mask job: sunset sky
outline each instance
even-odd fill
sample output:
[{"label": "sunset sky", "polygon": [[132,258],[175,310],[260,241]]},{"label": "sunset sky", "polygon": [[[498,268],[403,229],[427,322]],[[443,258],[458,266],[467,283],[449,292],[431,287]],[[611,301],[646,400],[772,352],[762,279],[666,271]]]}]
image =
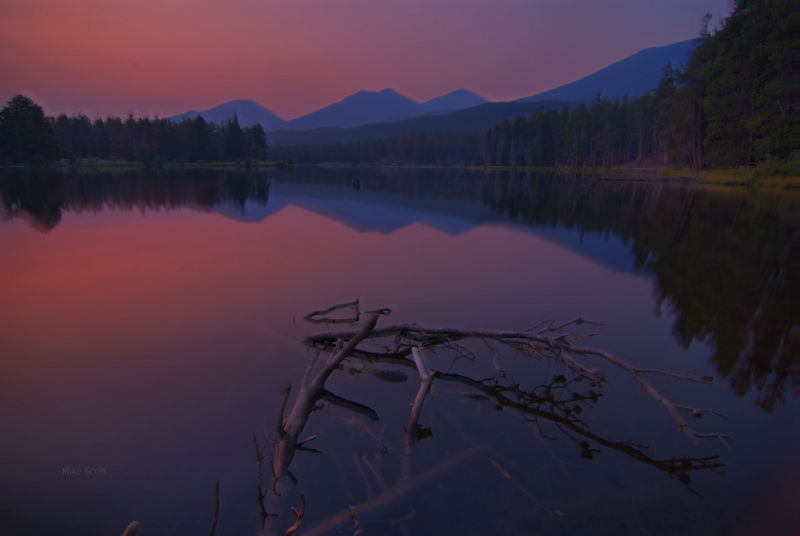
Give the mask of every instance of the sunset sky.
[{"label": "sunset sky", "polygon": [[303,115],[362,89],[377,90],[389,87],[419,102],[459,88],[467,88],[490,100],[506,100],[531,95],[574,80],[647,47],[663,45],[695,37],[704,12],[713,13],[713,26],[730,11],[730,0],[227,0],[0,0],[0,101],[5,102],[16,93],[24,93],[43,106],[48,114],[83,112],[89,115],[170,115],[192,109],[206,109],[235,98],[252,99],[286,119]]}]

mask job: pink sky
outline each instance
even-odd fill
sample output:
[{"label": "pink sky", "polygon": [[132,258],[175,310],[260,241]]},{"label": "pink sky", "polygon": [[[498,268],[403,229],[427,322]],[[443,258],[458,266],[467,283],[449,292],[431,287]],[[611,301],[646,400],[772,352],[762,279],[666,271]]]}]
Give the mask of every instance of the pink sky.
[{"label": "pink sky", "polygon": [[170,115],[192,109],[203,110],[234,98],[253,99],[287,120],[305,114],[362,89],[377,90],[390,87],[419,102],[459,88],[467,88],[491,100],[506,100],[530,95],[567,83],[649,46],[668,44],[697,36],[701,15],[711,12],[715,23],[730,11],[730,0],[354,0],[27,0],[0,0],[0,99],[3,103],[16,93],[25,93],[43,106],[48,114],[83,112],[91,116],[128,114]]}]

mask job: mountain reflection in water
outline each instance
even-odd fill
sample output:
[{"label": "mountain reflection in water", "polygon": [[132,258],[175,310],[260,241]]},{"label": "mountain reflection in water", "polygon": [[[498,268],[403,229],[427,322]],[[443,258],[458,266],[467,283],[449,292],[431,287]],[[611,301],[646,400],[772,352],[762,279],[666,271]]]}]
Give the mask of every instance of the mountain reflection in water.
[{"label": "mountain reflection in water", "polygon": [[[738,189],[674,186],[639,182],[586,180],[579,177],[498,172],[470,172],[458,170],[373,170],[306,168],[295,173],[193,170],[189,171],[164,170],[156,174],[139,171],[105,172],[82,174],[4,170],[0,178],[2,220],[22,219],[44,233],[60,223],[62,214],[116,210],[157,211],[184,208],[218,213],[245,221],[261,221],[291,202],[341,221],[358,230],[389,233],[418,221],[456,235],[483,223],[524,222],[534,232],[613,269],[651,274],[660,307],[674,316],[673,335],[686,348],[695,341],[705,341],[715,349],[710,359],[739,395],[757,391],[757,405],[769,412],[785,399],[791,383],[796,392],[800,383],[798,334],[797,271],[791,265],[798,255],[798,195],[794,192],[762,193]],[[622,241],[608,241],[609,235]]]}]

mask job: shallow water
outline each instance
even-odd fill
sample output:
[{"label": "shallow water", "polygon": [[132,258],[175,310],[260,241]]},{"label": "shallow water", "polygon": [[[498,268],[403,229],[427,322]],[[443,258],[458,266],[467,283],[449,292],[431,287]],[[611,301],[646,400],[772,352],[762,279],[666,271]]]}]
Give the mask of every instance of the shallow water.
[{"label": "shallow water", "polygon": [[[311,414],[302,434],[320,454],[297,452],[287,476],[266,499],[269,533],[281,534],[295,519],[289,508],[307,502],[300,530],[368,534],[620,534],[790,533],[797,526],[798,482],[797,220],[798,196],[547,176],[424,170],[338,170],[299,168],[294,172],[166,171],[157,176],[136,172],[59,175],[6,171],[0,178],[3,220],[0,224],[0,424],[5,432],[0,448],[0,533],[10,534],[119,534],[134,519],[148,535],[208,532],[215,509],[214,482],[221,482],[217,534],[256,534],[260,531],[253,438],[274,438],[285,385],[293,384],[289,407],[315,354],[302,341],[311,334],[353,330],[352,326],[307,323],[307,313],[359,298],[361,311],[391,307],[377,328],[403,324],[465,330],[523,330],[582,317],[604,325],[573,327],[573,333],[599,335],[582,341],[637,366],[713,377],[714,385],[648,375],[648,381],[676,404],[713,409],[728,416],[685,417],[694,430],[731,436],[700,438],[695,447],[663,408],[618,367],[586,358],[607,373],[606,385],[572,384],[555,395],[597,393],[568,424],[552,418],[554,406],[538,402],[527,415],[461,383],[436,378],[422,408],[419,440],[410,448],[406,427],[420,379],[413,364],[351,358],[326,383],[327,390],[374,409],[380,420],[327,403]],[[553,359],[522,356],[493,344],[474,343],[470,360],[444,349],[425,351],[430,368],[540,394],[558,375],[573,376]],[[686,457],[721,467],[666,471],[665,460]],[[269,489],[272,444],[267,443],[261,477]]]}]

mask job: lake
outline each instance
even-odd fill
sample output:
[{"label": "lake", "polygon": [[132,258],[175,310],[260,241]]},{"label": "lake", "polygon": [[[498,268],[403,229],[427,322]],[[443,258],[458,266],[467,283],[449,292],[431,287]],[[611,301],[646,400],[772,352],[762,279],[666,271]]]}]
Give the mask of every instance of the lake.
[{"label": "lake", "polygon": [[[800,351],[798,347],[798,192],[706,187],[492,171],[298,168],[292,172],[219,170],[107,171],[73,174],[5,170],[0,173],[0,304],[0,427],[0,534],[120,534],[136,519],[145,535],[207,533],[215,517],[218,534],[284,534],[300,518],[298,534],[786,534],[798,530]],[[374,331],[338,364],[332,358],[378,309]],[[330,374],[304,414],[296,397],[330,363]],[[579,346],[600,350],[629,365],[627,369],[595,354],[574,352]],[[295,443],[287,426],[299,414]],[[324,312],[326,308],[356,300],[359,304]]]}]

